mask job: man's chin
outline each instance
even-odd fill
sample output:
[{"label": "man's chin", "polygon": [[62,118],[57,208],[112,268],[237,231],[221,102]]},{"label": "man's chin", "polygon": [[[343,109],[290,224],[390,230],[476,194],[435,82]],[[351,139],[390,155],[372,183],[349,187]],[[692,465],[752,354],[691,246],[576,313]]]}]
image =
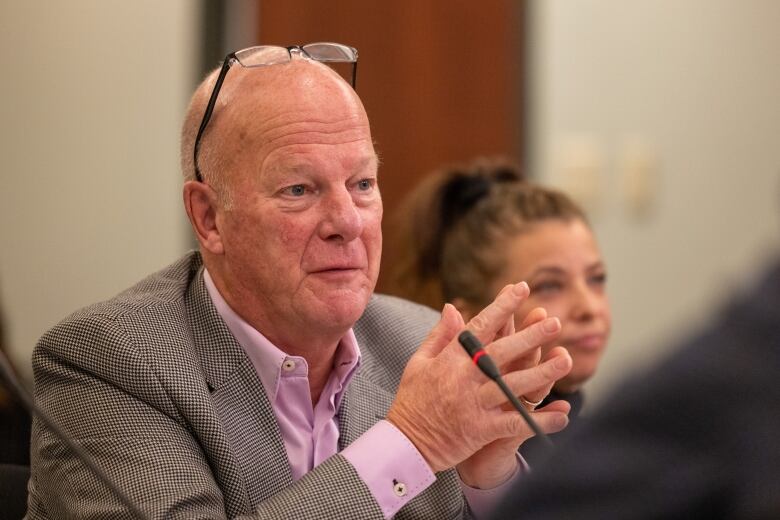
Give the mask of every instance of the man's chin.
[{"label": "man's chin", "polygon": [[318,316],[317,321],[328,327],[341,327],[345,329],[351,328],[364,312],[371,295],[371,291],[363,287],[357,290],[351,289],[332,290],[316,295],[316,302],[310,310]]}]

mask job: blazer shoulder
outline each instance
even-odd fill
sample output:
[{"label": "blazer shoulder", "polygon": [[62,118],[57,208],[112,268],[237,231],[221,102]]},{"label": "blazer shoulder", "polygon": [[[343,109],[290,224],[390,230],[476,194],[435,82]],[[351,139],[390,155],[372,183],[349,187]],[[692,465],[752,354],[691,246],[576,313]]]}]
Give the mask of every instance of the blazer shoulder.
[{"label": "blazer shoulder", "polygon": [[110,299],[90,305],[74,312],[43,334],[36,347],[36,351],[46,345],[49,349],[60,350],[83,349],[85,345],[98,345],[109,339],[113,343],[122,343],[121,338],[127,333],[126,328],[130,330],[153,330],[157,322],[173,323],[180,322],[183,311],[185,296],[189,286],[201,265],[199,254],[193,252],[188,254],[161,270],[148,276],[133,286],[121,292]]},{"label": "blazer shoulder", "polygon": [[387,321],[394,318],[399,320],[419,322],[424,326],[432,326],[437,322],[440,316],[438,312],[427,306],[408,300],[394,296],[376,293],[372,296],[361,320],[366,319],[370,320]]},{"label": "blazer shoulder", "polygon": [[153,402],[172,417],[178,416],[175,407],[171,406],[160,385],[165,383],[169,389],[175,387],[167,382],[170,377],[168,368],[174,366],[178,369],[173,379],[179,381],[189,378],[198,378],[200,373],[192,346],[192,334],[187,314],[186,294],[200,265],[198,256],[190,254],[165,268],[153,274],[109,300],[86,307],[72,314],[47,331],[38,341],[33,351],[32,362],[37,388],[42,390],[51,386],[55,381],[51,374],[59,373],[59,382],[63,381],[62,374],[69,373],[73,379],[87,374],[133,395],[142,396],[144,401]]},{"label": "blazer shoulder", "polygon": [[439,320],[439,314],[431,308],[411,301],[388,295],[374,294],[370,300],[368,306],[355,326],[356,334],[360,333],[367,339],[373,339],[394,340],[401,345],[407,345],[411,340],[415,348],[427,335]]},{"label": "blazer shoulder", "polygon": [[178,303],[183,300],[190,284],[202,265],[199,253],[195,252],[190,252],[173,263],[143,279],[109,299],[86,306],[74,312],[62,320],[54,329],[71,322],[79,322],[88,321],[93,318],[106,319],[119,319],[124,316],[142,312],[148,309]]},{"label": "blazer shoulder", "polygon": [[440,315],[431,308],[403,299],[386,295],[374,294],[365,311],[353,328],[361,351],[362,359],[361,363],[362,369],[373,381],[388,390],[394,392],[407,361],[427,336],[438,321]]}]

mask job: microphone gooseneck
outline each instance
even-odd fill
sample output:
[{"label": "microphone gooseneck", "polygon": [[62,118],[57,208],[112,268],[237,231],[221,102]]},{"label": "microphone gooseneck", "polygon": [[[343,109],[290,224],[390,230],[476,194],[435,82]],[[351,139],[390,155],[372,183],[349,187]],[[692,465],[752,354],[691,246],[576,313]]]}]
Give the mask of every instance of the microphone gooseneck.
[{"label": "microphone gooseneck", "polygon": [[492,359],[486,353],[481,342],[469,330],[465,330],[458,335],[459,342],[483,373],[497,384],[516,410],[517,410],[534,433],[548,448],[552,447],[552,443],[548,436],[544,433],[530,415],[523,405],[508,387],[501,376],[499,371]]},{"label": "microphone gooseneck", "polygon": [[53,419],[35,404],[33,399],[18,381],[5,354],[0,350],[0,376],[7,382],[6,386],[17,400],[35,417],[39,419],[93,472],[103,484],[107,486],[130,512],[137,518],[145,520],[149,518],[105,473],[92,459],[90,455],[70,438]]}]

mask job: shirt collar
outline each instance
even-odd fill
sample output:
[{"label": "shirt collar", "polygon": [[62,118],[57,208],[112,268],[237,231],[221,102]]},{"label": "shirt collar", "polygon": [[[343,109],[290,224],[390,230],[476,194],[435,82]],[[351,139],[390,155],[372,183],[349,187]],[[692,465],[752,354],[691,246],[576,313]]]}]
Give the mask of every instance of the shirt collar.
[{"label": "shirt collar", "polygon": [[[207,269],[204,267],[203,276],[208,293],[219,315],[253,364],[271,403],[275,401],[278,392],[283,363],[289,358],[294,361],[296,365],[305,367],[306,375],[308,370],[305,359],[297,356],[290,356],[277,347],[261,333],[239,316],[226,302],[215,285]],[[360,362],[361,354],[354,332],[351,327],[345,335],[341,338],[334,357],[334,370],[331,376],[337,378],[336,385],[326,385],[334,389],[334,395],[326,397],[333,400],[338,410],[343,392],[353,377]]]}]

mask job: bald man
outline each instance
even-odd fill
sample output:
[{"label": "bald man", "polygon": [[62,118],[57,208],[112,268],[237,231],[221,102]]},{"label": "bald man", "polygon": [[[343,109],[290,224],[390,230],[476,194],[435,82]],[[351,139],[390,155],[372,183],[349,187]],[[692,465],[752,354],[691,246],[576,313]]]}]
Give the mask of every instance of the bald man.
[{"label": "bald man", "polygon": [[[37,400],[95,460],[126,495],[153,518],[456,518],[484,515],[509,484],[523,477],[515,449],[532,434],[516,412],[504,411],[505,397],[473,366],[455,336],[467,326],[487,345],[514,392],[531,400],[543,394],[571,368],[571,358],[560,348],[540,360],[538,346],[556,337],[561,325],[538,309],[516,333],[511,315],[529,292],[524,282],[505,288],[491,305],[467,325],[451,305],[438,314],[409,302],[373,294],[380,261],[382,203],[377,182],[377,159],[365,110],[352,87],[322,62],[335,48],[263,48],[238,52],[198,88],[189,107],[182,137],[183,199],[200,248],[110,300],[77,312],[43,336],[33,353]],[[39,422],[34,425],[29,517],[129,518],[120,501]],[[532,413],[546,432],[564,428],[568,406],[560,401]]]}]

